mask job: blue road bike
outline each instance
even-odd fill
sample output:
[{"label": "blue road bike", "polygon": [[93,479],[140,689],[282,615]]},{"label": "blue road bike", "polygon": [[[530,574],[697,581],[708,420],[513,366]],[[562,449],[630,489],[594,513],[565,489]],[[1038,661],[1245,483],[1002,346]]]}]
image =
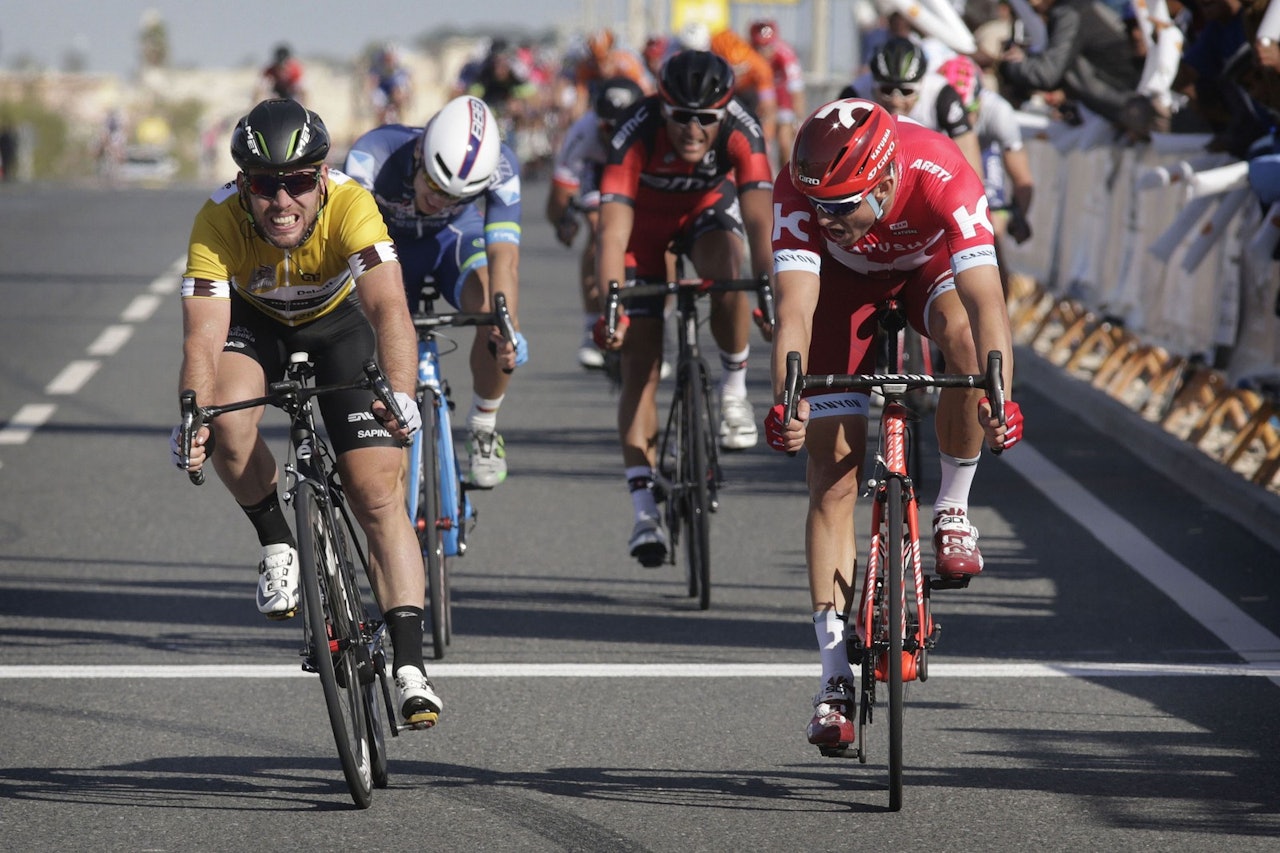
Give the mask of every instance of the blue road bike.
[{"label": "blue road bike", "polygon": [[441,370],[440,356],[459,349],[459,344],[439,331],[450,327],[496,325],[507,341],[515,340],[515,331],[504,293],[493,294],[494,311],[478,313],[435,313],[434,304],[442,296],[431,281],[424,286],[421,307],[413,319],[418,335],[418,376],[416,398],[424,424],[411,443],[406,494],[408,514],[414,523],[424,557],[430,615],[434,659],[443,658],[452,635],[449,559],[466,554],[467,534],[477,519],[458,461],[452,430],[453,401],[450,387]]}]

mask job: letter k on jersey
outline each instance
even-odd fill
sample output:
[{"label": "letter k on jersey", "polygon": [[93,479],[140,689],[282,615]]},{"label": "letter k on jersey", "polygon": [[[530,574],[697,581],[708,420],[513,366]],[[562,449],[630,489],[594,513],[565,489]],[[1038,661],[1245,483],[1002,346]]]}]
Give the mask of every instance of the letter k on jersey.
[{"label": "letter k on jersey", "polygon": [[784,217],[782,213],[782,204],[774,203],[774,227],[772,238],[776,242],[781,236],[784,229],[789,231],[801,240],[807,240],[809,236],[802,226],[811,220],[813,214],[802,210],[797,210]]}]

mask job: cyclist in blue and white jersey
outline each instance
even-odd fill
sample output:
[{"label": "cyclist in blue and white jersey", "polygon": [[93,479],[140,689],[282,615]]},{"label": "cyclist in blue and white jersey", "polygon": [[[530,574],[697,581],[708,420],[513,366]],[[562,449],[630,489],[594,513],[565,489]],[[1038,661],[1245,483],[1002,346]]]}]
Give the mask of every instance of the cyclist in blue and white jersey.
[{"label": "cyclist in blue and white jersey", "polygon": [[[410,310],[418,310],[423,281],[430,276],[446,301],[463,312],[490,312],[494,293],[504,293],[518,330],[518,272],[521,229],[521,188],[519,164],[513,150],[502,142],[493,113],[481,99],[466,94],[449,101],[422,129],[395,124],[372,129],[353,143],[343,170],[373,193],[401,260]],[[511,380],[507,372],[527,360],[528,346],[524,336],[517,332],[515,344],[504,341],[496,327],[478,327],[470,355],[474,399],[467,417],[468,481],[478,488],[493,488],[508,475],[504,442],[496,428],[497,414]]]}]

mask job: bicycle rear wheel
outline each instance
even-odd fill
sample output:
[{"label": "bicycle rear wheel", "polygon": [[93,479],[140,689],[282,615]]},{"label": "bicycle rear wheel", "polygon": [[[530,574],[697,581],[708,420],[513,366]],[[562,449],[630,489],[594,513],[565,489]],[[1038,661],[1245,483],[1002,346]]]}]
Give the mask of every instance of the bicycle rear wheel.
[{"label": "bicycle rear wheel", "polygon": [[699,606],[702,610],[709,609],[711,584],[710,573],[710,505],[709,491],[710,465],[708,454],[708,444],[711,439],[705,367],[700,361],[690,361],[690,368],[683,389],[683,402],[684,412],[680,480],[685,498],[685,548],[689,569],[697,579]]},{"label": "bicycle rear wheel", "polygon": [[902,482],[891,475],[886,484],[885,528],[884,535],[887,540],[887,561],[883,569],[886,574],[889,617],[888,683],[889,739],[889,809],[895,812],[902,808],[903,786],[904,694],[903,681],[904,595],[903,515]]},{"label": "bicycle rear wheel", "polygon": [[420,443],[418,515],[415,524],[424,558],[433,647],[433,658],[442,659],[450,640],[449,600],[447,581],[447,560],[440,528],[441,519],[445,517],[440,486],[441,481],[437,445],[440,428],[438,412],[433,398],[428,398],[431,404],[420,407],[428,414],[424,421]]},{"label": "bicycle rear wheel", "polygon": [[324,496],[312,485],[305,482],[298,487],[296,502],[296,518],[306,624],[316,670],[319,675],[340,761],[353,801],[359,808],[368,808],[372,801],[374,747],[360,677],[359,654],[368,655],[361,632],[358,613],[344,582],[344,571],[349,573],[350,557],[336,519]]}]

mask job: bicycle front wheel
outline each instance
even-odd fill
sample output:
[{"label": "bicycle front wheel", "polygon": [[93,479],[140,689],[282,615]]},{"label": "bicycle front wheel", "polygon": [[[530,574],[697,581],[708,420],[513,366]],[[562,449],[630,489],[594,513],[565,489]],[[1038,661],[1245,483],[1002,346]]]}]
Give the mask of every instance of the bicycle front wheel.
[{"label": "bicycle front wheel", "polygon": [[708,446],[711,439],[705,365],[693,360],[683,388],[684,418],[680,477],[686,501],[685,547],[689,570],[697,579],[699,606],[703,611],[710,608],[710,509],[709,484],[711,473]]},{"label": "bicycle front wheel", "polygon": [[350,565],[349,552],[327,498],[305,481],[297,490],[296,516],[303,596],[310,650],[320,679],[340,761],[353,801],[359,808],[368,808],[372,801],[373,775],[373,750],[364,692],[361,685],[359,655],[366,652],[355,604],[343,582]]},{"label": "bicycle front wheel", "polygon": [[889,740],[889,807],[893,812],[902,808],[903,785],[904,691],[903,682],[904,596],[903,511],[902,481],[890,475],[886,484],[885,528],[884,536],[887,540],[887,562],[884,568],[887,578],[889,621],[888,682]]},{"label": "bicycle front wheel", "polygon": [[421,409],[428,414],[423,423],[418,463],[419,477],[418,517],[415,522],[424,558],[433,647],[433,658],[442,659],[450,640],[449,600],[447,584],[447,560],[440,528],[441,521],[444,517],[439,460],[437,448],[441,431],[436,404],[432,401]]}]

